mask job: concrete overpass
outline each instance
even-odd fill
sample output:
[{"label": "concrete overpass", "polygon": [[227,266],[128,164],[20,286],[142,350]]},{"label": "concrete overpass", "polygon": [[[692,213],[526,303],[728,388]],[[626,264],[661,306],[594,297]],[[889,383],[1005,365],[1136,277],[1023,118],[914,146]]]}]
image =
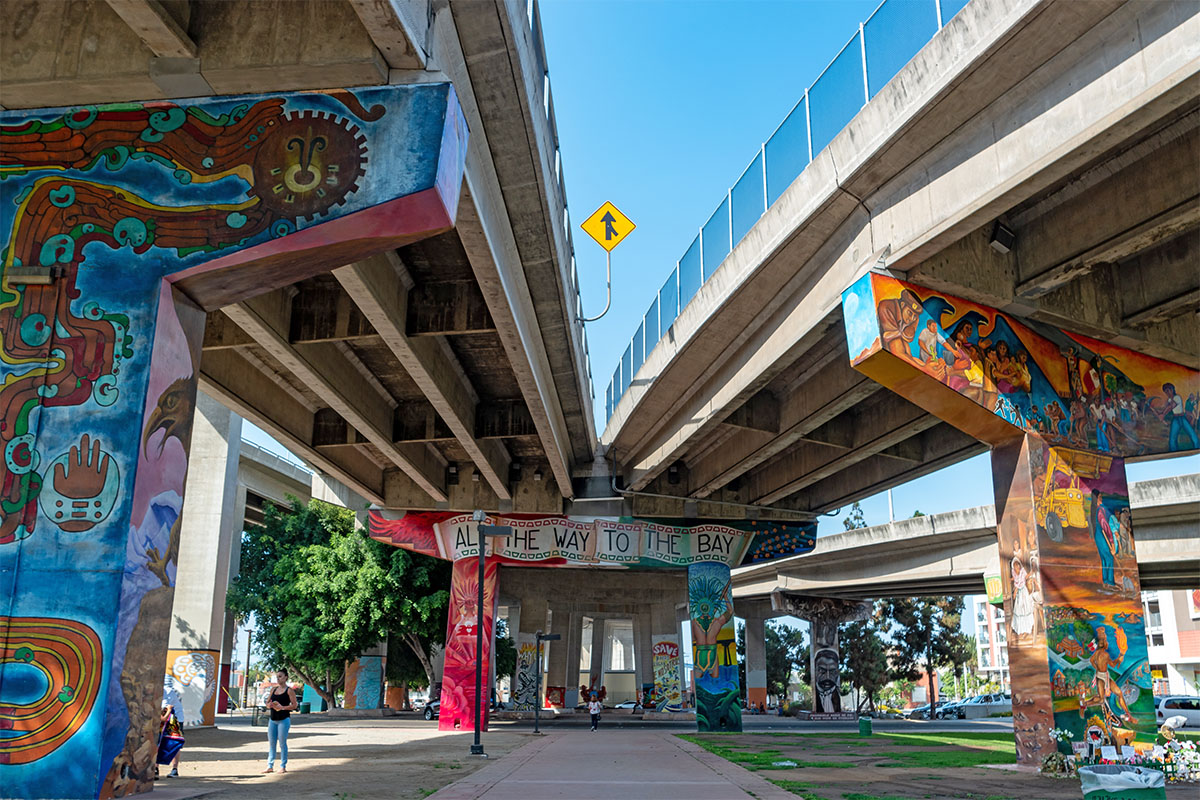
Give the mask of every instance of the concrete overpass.
[{"label": "concrete overpass", "polygon": [[[617,402],[600,442],[639,514],[707,516],[820,514],[982,452],[986,445],[851,369],[842,320],[841,291],[870,269],[884,269],[918,284],[1193,367],[1200,363],[1196,309],[1200,299],[1200,188],[1194,179],[1200,166],[1200,12],[1194,4],[1023,0],[975,0],[954,18],[820,151],[720,264],[704,266],[705,282],[657,341],[645,344],[645,362]],[[988,244],[997,219],[1016,233],[1010,253],[1001,254]]]},{"label": "concrete overpass", "polygon": [[[451,81],[470,131],[461,205],[452,231],[231,303],[219,293],[191,292],[207,312],[200,381],[206,391],[268,432],[309,463],[373,503],[398,508],[450,508],[561,512],[563,499],[573,496],[572,470],[590,465],[594,448],[590,379],[562,169],[538,14],[523,2],[437,3],[428,0],[230,3],[206,0],[120,0],[68,4],[52,0],[24,4],[16,19],[1,30],[4,108],[17,109],[217,95]],[[323,32],[294,39],[293,31]]]},{"label": "concrete overpass", "polygon": [[[1000,573],[994,507],[989,505],[914,518],[820,537],[814,550],[807,554],[733,570],[734,597],[739,613],[756,619],[780,614],[771,610],[770,593],[778,589],[824,597],[873,600],[880,597],[984,593],[984,575]],[[1200,473],[1136,483],[1129,488],[1136,536],[1136,553],[1143,590],[1194,589],[1200,579]]]}]

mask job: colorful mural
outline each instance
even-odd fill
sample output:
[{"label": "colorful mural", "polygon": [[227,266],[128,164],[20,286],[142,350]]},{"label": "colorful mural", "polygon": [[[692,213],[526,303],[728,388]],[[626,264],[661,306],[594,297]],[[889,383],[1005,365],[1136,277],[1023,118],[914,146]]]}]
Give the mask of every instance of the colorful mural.
[{"label": "colorful mural", "polygon": [[[486,561],[484,577],[484,604],[481,615],[478,606],[478,558],[466,558],[453,563],[450,606],[448,617],[439,718],[439,731],[474,730],[474,704],[477,700],[475,682],[477,655],[482,664],[482,672],[485,691],[478,699],[482,729],[487,731],[488,717],[488,686],[491,655],[494,647],[494,624],[497,596],[498,561],[490,558]],[[483,652],[477,654],[477,627],[483,625]]]},{"label": "colorful mural", "polygon": [[515,673],[515,683],[512,693],[513,710],[533,712],[538,701],[537,693],[536,650],[536,643],[534,634],[524,633],[517,633],[515,642],[517,653],[517,667]]},{"label": "colorful mural", "polygon": [[168,670],[165,675],[165,681],[180,697],[183,709],[183,723],[185,727],[214,726],[218,679],[217,659],[220,655],[219,651],[207,650],[168,650],[167,657]]},{"label": "colorful mural", "polygon": [[[798,525],[752,521],[738,526],[711,524],[680,526],[624,518],[615,520],[594,518],[579,520],[570,517],[514,514],[489,516],[486,524],[511,526],[513,534],[489,545],[489,555],[503,564],[550,566],[600,566],[654,568],[682,567],[692,563],[720,561],[730,566],[810,551],[815,544],[815,522]],[[385,508],[370,511],[370,532],[374,538],[407,549],[450,560],[478,555],[477,523],[469,515],[450,512],[394,512]]]},{"label": "colorful mural", "polygon": [[717,562],[701,562],[688,566],[688,599],[691,622],[693,661],[693,684],[695,693],[697,721],[700,731],[738,731],[742,729],[733,604],[729,565]]},{"label": "colorful mural", "polygon": [[670,634],[659,634],[652,637],[652,663],[654,683],[654,710],[659,711],[678,711],[682,709],[682,700],[680,683],[679,662],[680,649],[678,636]]},{"label": "colorful mural", "polygon": [[994,452],[993,461],[998,493],[1008,493],[998,518],[1010,666],[1014,680],[1014,723],[1020,760],[1034,763],[1057,748],[1046,734],[1053,727],[1072,732],[1077,742],[1091,735],[1112,742],[1153,741],[1155,721],[1135,551],[1123,460],[1105,455],[1054,447],[1033,436]]},{"label": "colorful mural", "polygon": [[870,616],[872,603],[862,601],[810,596],[777,590],[772,593],[772,609],[809,621],[810,627],[810,673],[812,677],[812,717],[816,719],[854,718],[854,713],[843,710],[840,695],[840,661],[839,626],[844,623],[863,620]]},{"label": "colorful mural", "polygon": [[366,710],[382,708],[384,704],[386,684],[385,673],[386,658],[379,655],[363,655],[347,665],[346,678],[344,689],[344,707],[348,709]]},{"label": "colorful mural", "polygon": [[[0,449],[0,574],[10,575],[5,608],[13,617],[52,620],[93,633],[96,654],[72,688],[96,686],[86,710],[76,704],[54,748],[22,750],[32,757],[0,759],[0,784],[28,797],[116,797],[150,788],[179,541],[179,527],[204,313],[194,301],[215,302],[198,279],[219,272],[227,303],[326,269],[326,251],[363,256],[452,226],[467,134],[450,86],[432,84],[424,86],[127,104],[0,113]],[[29,703],[28,664],[4,658],[0,660],[0,709]],[[0,747],[9,748],[20,728],[0,726]]]},{"label": "colorful mural", "polygon": [[[1040,323],[1018,319],[999,311],[871,272],[843,292],[843,317],[853,366],[968,433],[995,445],[1013,437],[1012,427],[1038,435],[1051,444],[1124,456],[1142,456],[1200,449],[1200,372]],[[914,377],[929,376],[944,388],[937,392]]]}]

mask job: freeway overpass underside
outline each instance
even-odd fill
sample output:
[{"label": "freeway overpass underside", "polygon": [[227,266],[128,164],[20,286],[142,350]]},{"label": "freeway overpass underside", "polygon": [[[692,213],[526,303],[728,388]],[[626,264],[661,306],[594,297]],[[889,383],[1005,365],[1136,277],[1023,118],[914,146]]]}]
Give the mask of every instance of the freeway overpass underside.
[{"label": "freeway overpass underside", "polygon": [[[1200,250],[1200,122],[1196,9],[1186,4],[1014,2],[973,2],[880,91],[768,210],[706,282],[653,350],[617,405],[600,442],[627,489],[648,493],[632,501],[641,514],[680,512],[686,497],[702,516],[744,516],[743,504],[766,506],[760,514],[819,514],[982,452],[985,444],[850,367],[840,293],[861,275],[874,269],[1032,321],[1046,323],[1193,368],[1199,364]],[[998,220],[1015,234],[1010,250],[1001,254],[990,244]]]}]

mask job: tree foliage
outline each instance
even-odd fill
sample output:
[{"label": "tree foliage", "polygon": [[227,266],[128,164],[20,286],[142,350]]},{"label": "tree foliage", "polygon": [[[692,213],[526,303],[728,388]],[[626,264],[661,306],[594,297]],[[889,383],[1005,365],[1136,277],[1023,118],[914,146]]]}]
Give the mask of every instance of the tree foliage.
[{"label": "tree foliage", "polygon": [[863,511],[859,502],[855,501],[852,505],[848,515],[843,519],[843,523],[845,530],[853,530],[868,527]]},{"label": "tree foliage", "polygon": [[495,666],[495,674],[498,679],[507,676],[514,676],[517,664],[517,652],[515,643],[508,629],[508,624],[506,619],[501,618],[496,620],[495,637],[495,650],[494,654]]},{"label": "tree foliage", "polygon": [[432,670],[428,647],[444,639],[450,567],[444,562],[376,542],[355,526],[353,511],[312,499],[306,506],[294,500],[289,510],[266,506],[264,525],[247,531],[243,536],[240,573],[230,585],[227,607],[242,619],[253,615],[257,622],[260,652],[271,663],[286,667],[315,687],[332,706],[336,689],[343,681],[344,663],[394,636],[409,646],[431,682]]},{"label": "tree foliage", "polygon": [[[765,645],[765,667],[768,693],[782,699],[786,696],[787,688],[793,672],[799,665],[797,659],[803,639],[803,631],[772,621],[766,621],[764,625]],[[745,625],[738,624],[736,632],[736,643],[739,659],[739,677],[743,688],[747,687],[746,668]],[[807,663],[807,649],[804,649],[804,658]]]},{"label": "tree foliage", "polygon": [[951,663],[951,654],[955,649],[964,604],[961,596],[938,597],[891,598],[879,601],[876,608],[877,620],[893,643],[891,666],[892,677],[915,681],[923,672],[928,676],[930,703],[937,702],[937,690],[934,676],[937,668]]},{"label": "tree foliage", "polygon": [[854,689],[862,692],[870,708],[874,709],[877,696],[891,678],[886,648],[880,638],[874,624],[870,621],[859,621],[844,625],[839,635],[841,662],[840,666],[842,678]]}]

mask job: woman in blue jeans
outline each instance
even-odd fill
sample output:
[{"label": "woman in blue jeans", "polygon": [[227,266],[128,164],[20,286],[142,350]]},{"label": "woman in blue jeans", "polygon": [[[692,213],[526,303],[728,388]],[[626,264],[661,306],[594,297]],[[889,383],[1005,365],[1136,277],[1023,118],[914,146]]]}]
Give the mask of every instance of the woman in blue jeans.
[{"label": "woman in blue jeans", "polygon": [[290,728],[290,713],[298,708],[298,703],[293,689],[287,685],[288,673],[284,668],[275,673],[276,683],[267,702],[267,707],[270,713],[270,720],[268,726],[268,745],[269,751],[267,768],[264,773],[273,773],[277,741],[282,752],[280,773],[286,773],[288,758],[287,736]]}]

